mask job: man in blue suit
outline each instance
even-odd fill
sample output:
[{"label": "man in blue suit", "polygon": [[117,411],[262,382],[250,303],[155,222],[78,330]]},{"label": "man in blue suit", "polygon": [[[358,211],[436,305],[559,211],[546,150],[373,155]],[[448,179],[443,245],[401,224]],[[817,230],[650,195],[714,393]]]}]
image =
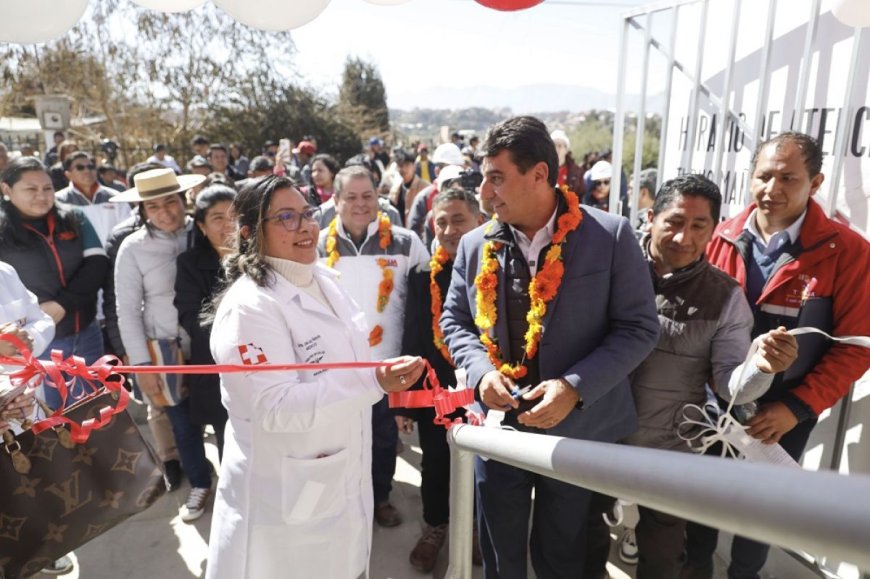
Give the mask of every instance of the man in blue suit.
[{"label": "man in blue suit", "polygon": [[[657,341],[658,323],[650,277],[628,220],[580,205],[575,195],[555,189],[559,159],[546,126],[534,117],[515,117],[492,127],[484,143],[482,198],[491,202],[496,219],[463,237],[454,266],[453,275],[441,322],[450,352],[458,367],[463,367],[485,409],[506,411],[505,423],[523,431],[612,443],[632,433],[638,425],[627,375],[647,356]],[[590,491],[497,462],[477,458],[476,469],[480,537],[486,578],[526,578],[528,546],[536,576],[541,579],[581,577],[585,552],[584,530]],[[518,399],[511,394],[526,387],[530,389]],[[528,521],[533,514],[530,542]],[[533,489],[536,506],[531,514]]]}]

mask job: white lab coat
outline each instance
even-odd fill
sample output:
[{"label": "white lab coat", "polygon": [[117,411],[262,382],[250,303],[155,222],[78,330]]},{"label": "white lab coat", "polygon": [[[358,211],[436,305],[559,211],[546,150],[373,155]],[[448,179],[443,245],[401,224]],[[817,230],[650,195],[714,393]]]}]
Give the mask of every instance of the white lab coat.
[{"label": "white lab coat", "polygon": [[[371,478],[371,406],[384,396],[372,369],[350,370],[256,372],[221,375],[221,394],[229,414],[224,453],[212,522],[206,578],[211,579],[243,579],[300,578],[355,579],[368,570],[373,512]],[[260,288],[248,277],[237,279],[220,304],[211,334],[211,349],[217,363],[259,363],[295,363],[368,361],[370,357],[364,313],[335,282],[336,273],[319,264],[313,273],[334,312],[277,274],[271,287]]]}]

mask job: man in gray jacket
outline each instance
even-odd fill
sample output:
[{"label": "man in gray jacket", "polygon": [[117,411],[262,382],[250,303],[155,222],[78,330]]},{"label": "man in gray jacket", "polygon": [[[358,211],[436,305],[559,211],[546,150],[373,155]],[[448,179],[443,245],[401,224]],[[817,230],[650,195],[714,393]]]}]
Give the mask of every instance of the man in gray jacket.
[{"label": "man in gray jacket", "polygon": [[[776,373],[786,370],[797,357],[797,341],[782,327],[759,337],[759,348],[749,367],[744,369],[743,363],[750,348],[753,317],[743,292],[736,281],[707,262],[704,252],[719,218],[721,195],[717,186],[702,175],[686,175],[666,182],[656,196],[654,204],[646,213],[651,228],[641,241],[655,290],[657,311],[661,330],[656,347],[630,377],[640,428],[623,442],[643,447],[690,452],[690,446],[677,434],[685,404],[706,405],[708,384],[721,397],[742,404],[756,399],[768,389]],[[639,554],[637,578],[677,578],[682,562],[685,520],[641,506],[636,532]],[[599,556],[590,555],[590,561],[599,561],[601,574],[606,557],[605,545],[609,545],[609,537],[601,540]],[[592,519],[613,501],[598,495]],[[592,527],[602,527],[599,519],[589,521]],[[598,532],[594,541],[603,536]]]}]

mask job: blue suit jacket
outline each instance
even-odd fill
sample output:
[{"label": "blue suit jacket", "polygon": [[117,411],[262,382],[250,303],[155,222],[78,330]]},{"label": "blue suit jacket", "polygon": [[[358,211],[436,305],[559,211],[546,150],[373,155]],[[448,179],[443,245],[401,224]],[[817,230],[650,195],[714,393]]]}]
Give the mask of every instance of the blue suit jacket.
[{"label": "blue suit jacket", "polygon": [[[580,393],[583,404],[549,432],[560,436],[601,441],[616,441],[634,432],[637,422],[628,376],[651,351],[657,342],[659,326],[649,270],[627,219],[581,205],[584,216],[581,226],[567,236],[562,254],[565,266],[565,273],[557,296],[548,304],[538,356],[541,380],[564,378]],[[474,322],[476,291],[474,280],[479,270],[483,245],[487,238],[484,225],[463,236],[454,266],[453,275],[440,322],[451,354],[458,366],[466,370],[469,384],[476,387],[486,373],[494,369],[479,338],[479,331]],[[508,344],[508,329],[505,312],[504,248],[499,251],[498,318],[494,331],[500,345]]]}]

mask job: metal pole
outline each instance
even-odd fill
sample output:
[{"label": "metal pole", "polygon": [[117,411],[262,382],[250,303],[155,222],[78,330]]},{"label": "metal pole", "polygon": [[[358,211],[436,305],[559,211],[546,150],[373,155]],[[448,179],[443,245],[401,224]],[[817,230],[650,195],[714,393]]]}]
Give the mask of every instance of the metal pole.
[{"label": "metal pole", "polygon": [[675,62],[675,46],[677,34],[676,29],[678,24],[679,6],[675,5],[672,9],[672,16],[669,48],[667,56],[668,61],[667,66],[667,73],[665,91],[665,104],[661,121],[660,146],[657,170],[657,187],[665,180],[664,169],[667,133],[670,113],[670,104],[672,91],[673,77]]},{"label": "metal pole", "polygon": [[623,151],[624,125],[624,117],[625,113],[624,106],[625,78],[628,54],[628,37],[630,20],[626,18],[623,22],[620,38],[620,57],[618,70],[616,104],[616,110],[614,120],[612,158],[612,168],[611,187],[608,206],[610,213],[618,213],[619,192],[621,187],[621,170]]},{"label": "metal pole", "polygon": [[853,384],[847,396],[843,398],[840,404],[840,409],[832,454],[833,454],[830,469],[834,472],[839,472],[842,460],[842,456],[846,446],[845,439],[849,426],[853,402],[853,397],[855,393]]},{"label": "metal pole", "polygon": [[726,140],[730,132],[729,126],[730,106],[730,94],[732,90],[734,65],[741,7],[741,0],[734,0],[731,34],[727,63],[725,73],[723,91],[719,111],[720,121],[714,164],[714,182],[721,187],[722,167],[726,144]]},{"label": "metal pole", "polygon": [[449,561],[445,579],[472,579],[472,548],[474,485],[474,454],[458,447],[454,442],[454,433],[458,427],[454,426],[447,434],[450,450],[451,469],[450,474],[450,500],[449,549]]},{"label": "metal pole", "polygon": [[853,563],[864,569],[870,568],[870,501],[870,476],[806,471],[796,468],[694,455],[687,453],[642,448],[480,427],[461,425],[452,429],[453,443],[463,449],[533,472],[592,490],[629,499],[651,508],[757,540],[792,549],[800,549]]},{"label": "metal pole", "polygon": [[[648,85],[651,31],[653,13],[649,11],[647,15],[644,45],[644,54],[640,101],[637,121],[633,170],[632,194],[629,200],[630,207],[629,220],[633,227],[637,221],[637,208],[640,189],[639,185],[642,166],[643,148],[645,137],[646,102]],[[611,197],[613,194],[613,189],[611,189]]]},{"label": "metal pole", "polygon": [[847,145],[848,141],[846,133],[855,108],[851,104],[854,82],[861,53],[860,50],[863,28],[855,28],[849,71],[847,78],[843,103],[838,119],[836,136],[833,151],[833,163],[831,179],[828,189],[828,202],[826,207],[828,216],[833,217],[836,211],[836,203],[839,192],[839,186],[844,169],[845,161],[848,151]]},{"label": "metal pole", "polygon": [[689,108],[688,112],[689,116],[687,140],[687,146],[683,156],[683,167],[687,172],[691,172],[692,159],[695,145],[695,135],[699,113],[698,109],[704,48],[704,44],[708,11],[709,4],[709,0],[703,0],[699,25],[698,37],[697,58],[693,78],[694,86],[691,94]]},{"label": "metal pole", "polygon": [[[759,75],[759,88],[758,99],[755,114],[754,131],[746,134],[752,134],[752,145],[754,151],[758,146],[764,139],[763,129],[765,126],[765,117],[769,100],[770,71],[775,20],[777,5],[777,0],[769,0],[765,37],[761,55],[761,65]],[[751,203],[751,188],[747,186],[743,201],[745,205]],[[767,127],[767,133],[771,134],[771,127]]]},{"label": "metal pole", "polygon": [[[806,97],[808,89],[809,76],[812,60],[812,54],[815,43],[818,28],[818,24],[821,0],[813,0],[807,26],[807,33],[805,41],[803,58],[801,64],[798,88],[794,105],[794,113],[798,119],[798,126],[791,128],[796,131],[802,131],[803,129],[800,122],[806,107]],[[782,121],[785,122],[785,116]]]},{"label": "metal pole", "polygon": [[[759,91],[755,115],[755,129],[752,134],[753,138],[753,150],[763,139],[762,129],[764,125],[764,116],[766,112],[769,99],[770,70],[775,19],[777,6],[776,0],[769,0],[768,11],[764,41],[762,49],[759,76]],[[768,126],[768,134],[771,132]]]}]

